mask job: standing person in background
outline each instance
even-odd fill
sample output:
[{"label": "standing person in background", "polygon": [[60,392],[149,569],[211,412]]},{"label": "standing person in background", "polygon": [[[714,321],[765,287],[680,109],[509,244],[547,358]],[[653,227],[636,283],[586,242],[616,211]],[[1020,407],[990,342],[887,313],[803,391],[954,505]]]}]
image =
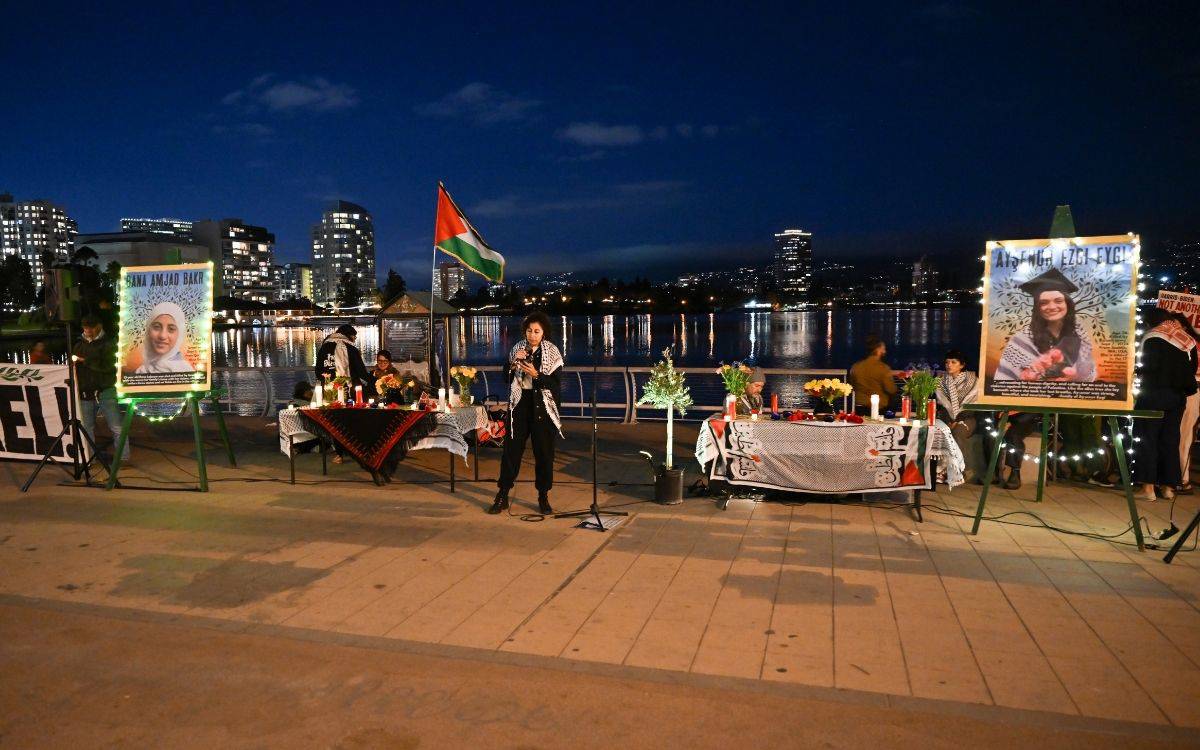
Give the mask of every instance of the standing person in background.
[{"label": "standing person in background", "polygon": [[856,411],[864,415],[870,413],[870,395],[879,395],[880,411],[884,411],[889,408],[892,400],[899,391],[894,379],[891,367],[882,359],[886,354],[886,346],[878,336],[868,335],[865,346],[866,356],[854,364],[850,369],[848,377],[849,384],[854,388]]},{"label": "standing person in background", "polygon": [[[114,447],[120,440],[123,427],[115,385],[117,376],[116,363],[117,342],[106,334],[99,318],[88,314],[81,319],[82,338],[72,351],[75,362],[75,371],[80,400],[80,420],[87,431],[95,440],[96,416],[98,411],[104,418],[113,437]],[[122,462],[130,459],[130,443],[127,439],[122,454]]]},{"label": "standing person in background", "polygon": [[1162,419],[1134,419],[1134,439],[1137,449],[1133,466],[1134,481],[1142,484],[1145,500],[1154,501],[1160,496],[1166,499],[1174,498],[1174,487],[1182,483],[1180,467],[1180,428],[1187,398],[1197,391],[1197,342],[1179,322],[1162,308],[1153,308],[1143,313],[1143,322],[1147,330],[1141,341],[1140,382],[1134,408],[1163,411]]},{"label": "standing person in background", "polygon": [[496,514],[509,508],[509,493],[518,476],[526,441],[532,439],[535,462],[535,477],[540,514],[547,515],[554,513],[547,496],[553,484],[555,439],[562,437],[559,413],[561,372],[564,362],[558,347],[547,338],[550,322],[545,312],[535,311],[526,316],[522,324],[524,339],[516,344],[511,351],[505,377],[510,385],[509,403],[510,421],[504,446],[497,496],[488,513]]},{"label": "standing person in background", "polygon": [[359,385],[363,387],[364,397],[375,395],[375,381],[366,367],[360,352],[355,343],[357,333],[355,327],[344,323],[325,339],[317,353],[315,371],[318,384],[325,383],[336,377],[347,377],[350,382],[350,392],[353,393],[353,387]]},{"label": "standing person in background", "polygon": [[29,359],[29,364],[52,364],[53,360],[48,352],[46,342],[39,340],[34,343],[30,350]]},{"label": "standing person in background", "polygon": [[[1180,461],[1181,471],[1181,481],[1176,490],[1178,494],[1192,494],[1193,488],[1190,480],[1191,472],[1191,455],[1196,436],[1197,423],[1200,419],[1200,390],[1187,397],[1181,421]],[[1200,335],[1190,323],[1186,316],[1180,313],[1174,313],[1173,317],[1194,340],[1200,342]],[[1197,358],[1196,379],[1200,387],[1200,358]]]}]

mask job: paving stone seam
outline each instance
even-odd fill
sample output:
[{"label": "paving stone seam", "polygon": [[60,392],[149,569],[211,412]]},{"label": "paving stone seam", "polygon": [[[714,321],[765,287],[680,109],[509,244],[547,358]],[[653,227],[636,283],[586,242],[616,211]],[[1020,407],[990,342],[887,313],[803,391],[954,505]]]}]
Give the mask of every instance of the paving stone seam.
[{"label": "paving stone seam", "polygon": [[215,618],[0,593],[0,606],[22,607],[111,620],[154,624],[170,627],[206,629],[253,637],[276,637],[319,644],[468,661],[481,661],[521,667],[570,672],[617,679],[635,679],[662,684],[675,684],[838,703],[937,714],[947,714],[1015,725],[1091,732],[1104,735],[1141,737],[1177,742],[1195,742],[1196,728],[1111,719],[858,690],[788,683],[549,657],[532,654],[352,634],[279,625],[241,622]]}]

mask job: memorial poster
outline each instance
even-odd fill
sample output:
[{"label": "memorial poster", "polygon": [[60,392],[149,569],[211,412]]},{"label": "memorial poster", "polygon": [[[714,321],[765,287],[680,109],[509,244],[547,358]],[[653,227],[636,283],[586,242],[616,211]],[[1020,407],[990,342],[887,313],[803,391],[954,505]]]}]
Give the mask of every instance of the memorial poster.
[{"label": "memorial poster", "polygon": [[1132,409],[1136,337],[1135,332],[1137,280],[1140,245],[1137,235],[1126,235],[990,242],[986,245],[980,356],[981,390],[979,404],[1082,409]]},{"label": "memorial poster", "polygon": [[177,393],[192,390],[207,390],[211,383],[211,332],[213,267],[211,263],[122,268],[120,281],[119,362],[118,390],[123,394]]}]

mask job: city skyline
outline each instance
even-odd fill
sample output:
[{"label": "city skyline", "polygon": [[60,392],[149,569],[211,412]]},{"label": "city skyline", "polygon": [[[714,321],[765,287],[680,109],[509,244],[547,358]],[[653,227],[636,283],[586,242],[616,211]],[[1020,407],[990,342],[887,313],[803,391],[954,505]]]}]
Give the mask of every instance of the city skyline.
[{"label": "city skyline", "polygon": [[[5,100],[20,104],[0,156],[0,190],[62,204],[86,232],[110,231],[129,216],[242,217],[277,234],[278,263],[307,261],[311,220],[331,198],[367,206],[377,218],[378,267],[415,279],[428,273],[436,183],[443,179],[517,276],[570,268],[588,273],[633,266],[655,272],[718,265],[734,253],[771,252],[770,235],[781,227],[802,226],[820,238],[819,255],[863,258],[975,251],[989,237],[1038,237],[1054,204],[1071,203],[1084,234],[1138,231],[1148,243],[1192,233],[1189,200],[1200,189],[1199,146],[1188,130],[1197,110],[1195,59],[1187,38],[1197,21],[1194,4],[1164,3],[1152,13],[1091,5],[1024,12],[1010,6],[956,1],[860,9],[856,14],[794,9],[708,11],[680,16],[664,8],[516,10],[490,7],[330,13],[302,4],[285,18],[249,5],[199,20],[182,7],[157,6],[130,13],[103,7],[8,10],[9,36],[0,54],[9,71]],[[490,51],[486,59],[428,54],[428,29],[470,18],[471,42]],[[89,48],[86,74],[53,48]],[[180,29],[198,22],[203,33],[140,33],[139,28]],[[206,48],[211,38],[223,39],[219,57]],[[548,59],[560,61],[553,77],[544,74]],[[60,42],[52,48],[36,41],[50,35]],[[63,101],[79,115],[60,116]]]}]

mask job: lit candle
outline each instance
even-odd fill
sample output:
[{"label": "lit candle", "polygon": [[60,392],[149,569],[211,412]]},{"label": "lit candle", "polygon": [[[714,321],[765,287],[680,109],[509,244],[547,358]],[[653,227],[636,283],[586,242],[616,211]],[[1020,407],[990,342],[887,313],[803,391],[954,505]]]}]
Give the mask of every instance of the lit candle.
[{"label": "lit candle", "polygon": [[364,404],[363,397],[363,389],[361,385],[356,385],[354,390],[355,394],[355,404],[360,406]]},{"label": "lit candle", "polygon": [[936,402],[933,398],[927,401],[926,408],[926,419],[929,424],[932,425],[936,419]]},{"label": "lit candle", "polygon": [[324,389],[321,384],[318,384],[316,388],[314,388],[313,407],[319,407],[323,406],[323,397]]},{"label": "lit candle", "polygon": [[732,421],[736,416],[736,397],[729,393],[726,398],[726,408],[725,421]]},{"label": "lit candle", "polygon": [[778,402],[778,394],[774,393],[771,396],[771,410],[772,414],[778,413],[779,409]]},{"label": "lit candle", "polygon": [[438,408],[443,411],[447,410],[446,398],[447,394],[446,389],[443,387],[439,388],[438,395]]},{"label": "lit candle", "polygon": [[914,428],[919,428],[921,425],[921,420],[919,419],[913,419],[912,424]]},{"label": "lit candle", "polygon": [[340,386],[336,388],[335,395],[335,400],[339,402],[345,402],[344,388]]},{"label": "lit candle", "polygon": [[902,396],[902,418],[906,420],[912,416],[912,407],[911,398],[908,396]]},{"label": "lit candle", "polygon": [[872,420],[879,420],[879,394],[871,394],[870,399],[870,407],[871,409],[870,416]]},{"label": "lit candle", "polygon": [[751,421],[758,421],[758,415],[756,412],[752,412],[750,416]]}]

